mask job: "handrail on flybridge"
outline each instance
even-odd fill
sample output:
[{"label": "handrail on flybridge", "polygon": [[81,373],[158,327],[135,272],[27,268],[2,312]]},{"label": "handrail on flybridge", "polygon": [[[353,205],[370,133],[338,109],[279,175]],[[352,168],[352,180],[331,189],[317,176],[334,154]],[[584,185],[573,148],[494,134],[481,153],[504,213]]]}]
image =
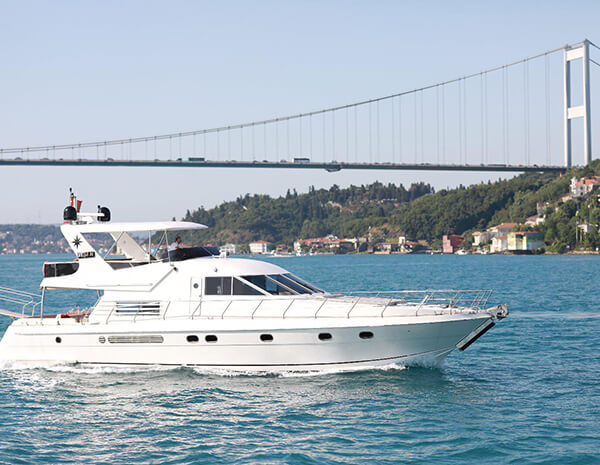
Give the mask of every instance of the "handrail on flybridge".
[{"label": "handrail on flybridge", "polygon": [[41,306],[42,300],[42,296],[39,294],[29,292],[0,286],[0,300],[8,303],[14,306],[20,307],[20,312],[10,311],[11,310],[0,309],[0,314],[14,318],[32,317],[35,316],[36,309]]}]

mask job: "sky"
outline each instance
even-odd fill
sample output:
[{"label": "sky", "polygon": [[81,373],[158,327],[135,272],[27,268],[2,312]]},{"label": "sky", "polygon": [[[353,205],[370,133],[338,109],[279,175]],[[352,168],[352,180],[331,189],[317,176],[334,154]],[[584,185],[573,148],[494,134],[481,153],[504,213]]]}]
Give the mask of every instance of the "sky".
[{"label": "sky", "polygon": [[[597,28],[600,4],[592,1],[501,2],[307,1],[206,2],[198,1],[102,1],[0,1],[0,147],[43,145],[143,136],[208,128],[315,110],[386,95],[475,72],[587,38],[600,43]],[[324,187],[371,183],[375,181],[401,183],[428,182],[438,189],[499,178],[498,173],[367,172],[349,171],[207,169],[2,167],[0,171],[0,223],[60,223],[69,187],[73,187],[88,208],[101,204],[110,206],[115,220],[159,220],[182,217],[188,209],[208,208],[250,192],[283,196],[289,187],[305,193],[311,185]],[[556,153],[561,150],[555,137]]]}]

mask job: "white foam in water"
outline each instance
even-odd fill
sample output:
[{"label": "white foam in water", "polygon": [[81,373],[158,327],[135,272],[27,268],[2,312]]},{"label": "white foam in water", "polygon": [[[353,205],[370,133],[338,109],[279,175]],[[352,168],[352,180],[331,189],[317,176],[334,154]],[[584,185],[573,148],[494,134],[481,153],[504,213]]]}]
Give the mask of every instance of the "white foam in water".
[{"label": "white foam in water", "polygon": [[164,372],[182,369],[191,369],[195,374],[228,377],[246,376],[251,377],[280,377],[284,378],[303,377],[310,377],[362,371],[393,371],[404,370],[411,366],[417,366],[431,368],[438,368],[443,362],[436,358],[424,356],[421,360],[414,360],[408,365],[393,363],[384,365],[360,366],[345,366],[311,370],[237,370],[225,368],[211,367],[163,366],[159,365],[133,366],[100,365],[69,362],[56,363],[46,362],[26,362],[0,361],[0,371],[19,371],[43,369],[49,372],[83,374],[125,374],[151,372]]},{"label": "white foam in water", "polygon": [[0,371],[18,371],[42,369],[51,372],[66,373],[89,374],[112,374],[110,373],[125,374],[153,371],[166,371],[180,369],[180,366],[167,366],[153,365],[138,367],[140,366],[124,366],[85,364],[62,362],[53,363],[47,362],[26,362],[0,361]]},{"label": "white foam in water", "polygon": [[194,372],[201,375],[214,375],[227,377],[246,376],[250,377],[257,376],[269,376],[286,378],[303,377],[310,377],[352,372],[379,370],[379,371],[402,370],[408,368],[404,365],[392,364],[387,365],[378,366],[344,367],[315,370],[237,370],[221,368],[203,367],[192,367]]}]

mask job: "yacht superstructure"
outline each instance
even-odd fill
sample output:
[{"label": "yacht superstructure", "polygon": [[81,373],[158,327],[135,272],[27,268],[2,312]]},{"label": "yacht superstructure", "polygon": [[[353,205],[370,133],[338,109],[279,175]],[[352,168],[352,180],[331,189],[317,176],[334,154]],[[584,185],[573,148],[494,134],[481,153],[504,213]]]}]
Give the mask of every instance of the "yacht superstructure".
[{"label": "yacht superstructure", "polygon": [[[14,319],[0,342],[0,360],[42,363],[72,363],[114,365],[182,365],[252,371],[320,370],[334,368],[358,368],[391,364],[438,363],[456,348],[463,350],[509,313],[505,305],[487,306],[491,291],[435,291],[369,292],[346,295],[328,293],[274,264],[257,260],[227,257],[210,247],[181,247],[169,244],[169,239],[183,231],[202,229],[203,225],[180,221],[125,223],[111,223],[109,209],[100,206],[97,213],[79,213],[80,204],[72,195],[71,205],[65,209],[62,232],[76,256],[73,261],[44,264],[40,296],[0,287],[0,296],[22,304],[21,312],[6,310],[0,312]],[[98,300],[89,310],[53,315],[44,312],[44,298],[47,292],[59,289],[82,289],[98,291]],[[109,234],[119,255],[101,254],[93,239],[96,234]]]}]

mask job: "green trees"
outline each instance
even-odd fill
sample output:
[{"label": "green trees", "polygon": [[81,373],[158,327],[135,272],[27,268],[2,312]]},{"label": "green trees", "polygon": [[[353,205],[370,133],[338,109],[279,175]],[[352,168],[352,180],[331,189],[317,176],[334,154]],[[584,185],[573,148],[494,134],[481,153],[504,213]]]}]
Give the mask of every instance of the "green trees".
[{"label": "green trees", "polygon": [[192,212],[188,211],[183,219],[208,225],[209,229],[190,234],[185,240],[207,243],[238,242],[242,243],[257,239],[263,239],[273,242],[290,244],[298,238],[320,237],[329,234],[353,237],[366,234],[369,226],[377,226],[386,222],[394,209],[401,205],[433,192],[432,186],[422,183],[415,183],[407,189],[401,186],[376,182],[370,185],[353,186],[343,189],[336,185],[328,189],[316,189],[312,186],[307,194],[299,194],[288,190],[285,196],[276,198],[264,195],[247,195],[209,210],[202,207]]}]

